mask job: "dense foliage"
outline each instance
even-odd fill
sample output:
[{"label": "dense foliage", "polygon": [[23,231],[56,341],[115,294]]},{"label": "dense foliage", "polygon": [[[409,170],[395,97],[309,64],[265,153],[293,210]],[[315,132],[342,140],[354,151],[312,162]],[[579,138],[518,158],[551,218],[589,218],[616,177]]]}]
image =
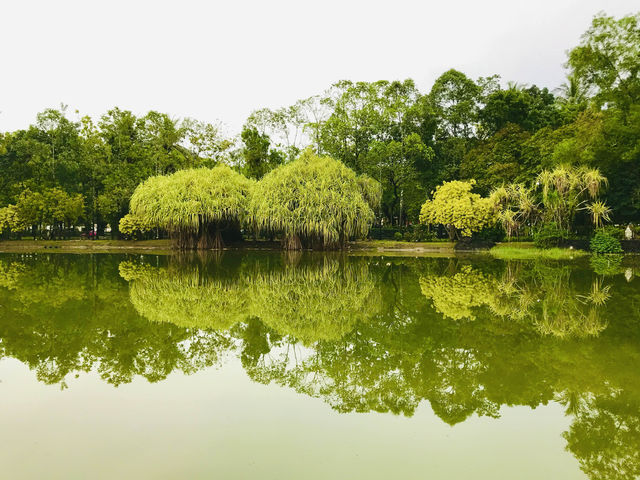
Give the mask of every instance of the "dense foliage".
[{"label": "dense foliage", "polygon": [[127,238],[138,240],[142,238],[147,233],[153,231],[154,225],[138,216],[129,213],[121,218],[119,224],[119,230],[121,234]]},{"label": "dense foliage", "polygon": [[131,198],[131,210],[134,216],[151,225],[162,227],[171,233],[179,248],[186,249],[197,247],[201,249],[223,248],[222,229],[238,228],[246,215],[249,198],[253,186],[253,182],[224,164],[210,168],[206,168],[182,170],[167,176],[155,176],[148,179],[137,187]]},{"label": "dense foliage", "polygon": [[[578,231],[600,226],[607,219],[617,223],[639,222],[640,218],[640,13],[617,19],[599,13],[568,55],[566,83],[556,88],[502,82],[498,75],[474,80],[458,70],[445,71],[428,91],[420,91],[412,80],[363,82],[338,81],[324,92],[279,109],[259,109],[251,114],[239,135],[229,138],[218,126],[189,119],[178,120],[153,110],[142,117],[115,107],[94,122],[90,117],[72,119],[64,107],[44,110],[27,129],[0,134],[0,208],[17,204],[26,191],[44,196],[63,192],[73,199],[80,195],[83,203],[76,203],[71,215],[41,214],[50,207],[23,209],[28,218],[15,218],[15,210],[3,211],[3,230],[21,231],[28,227],[35,236],[58,236],[78,225],[103,231],[108,223],[116,235],[120,219],[128,213],[130,200],[136,186],[151,176],[167,175],[183,169],[214,166],[223,163],[253,179],[259,179],[280,166],[290,164],[309,146],[320,156],[330,156],[355,171],[376,180],[383,190],[364,190],[379,226],[417,224],[422,204],[436,188],[446,182],[476,180],[475,191],[484,198],[503,186],[520,185],[525,189],[512,191],[498,220],[509,236],[533,235],[537,222],[554,222],[561,228]],[[514,205],[526,196],[545,209],[536,220]],[[585,182],[584,173],[597,171],[609,184],[600,183],[596,199]],[[572,187],[566,191],[556,185],[568,179]],[[578,185],[568,178],[580,171]]]},{"label": "dense foliage", "polygon": [[491,198],[483,198],[479,195],[470,191],[476,181],[472,180],[467,182],[457,181],[447,182],[437,187],[433,195],[433,199],[424,203],[421,210],[420,219],[423,223],[444,225],[447,229],[452,240],[460,235],[469,236],[474,232],[479,231],[484,227],[488,226],[495,222],[495,204]]},{"label": "dense foliage", "polygon": [[591,251],[597,254],[617,254],[622,253],[622,248],[619,240],[616,238],[605,232],[597,232],[591,240],[590,245]]},{"label": "dense foliage", "polygon": [[534,234],[534,242],[536,247],[545,249],[562,246],[570,239],[566,231],[553,222],[549,223],[545,224]]},{"label": "dense foliage", "polygon": [[369,204],[377,201],[376,187],[370,179],[359,180],[354,172],[341,162],[328,157],[320,157],[307,149],[299,158],[270,172],[258,182],[252,195],[249,206],[250,221],[257,230],[282,234],[285,248],[296,250],[304,246],[324,248],[342,247],[350,237],[365,237],[374,219],[374,214]]}]

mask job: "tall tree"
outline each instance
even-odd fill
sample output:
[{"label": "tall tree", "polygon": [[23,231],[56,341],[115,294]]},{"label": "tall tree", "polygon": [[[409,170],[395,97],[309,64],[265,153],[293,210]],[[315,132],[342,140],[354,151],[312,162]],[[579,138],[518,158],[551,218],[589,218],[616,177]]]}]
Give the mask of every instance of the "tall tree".
[{"label": "tall tree", "polygon": [[595,89],[595,99],[602,105],[615,105],[627,112],[632,104],[637,104],[640,100],[640,12],[619,19],[601,14],[594,17],[591,26],[583,35],[580,44],[569,52],[568,65],[574,77],[585,85]]}]

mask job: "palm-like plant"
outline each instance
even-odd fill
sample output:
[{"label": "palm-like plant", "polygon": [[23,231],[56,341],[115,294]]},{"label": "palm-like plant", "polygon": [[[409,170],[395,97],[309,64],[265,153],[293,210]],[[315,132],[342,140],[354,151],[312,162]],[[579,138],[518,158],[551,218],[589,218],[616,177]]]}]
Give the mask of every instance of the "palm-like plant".
[{"label": "palm-like plant", "polygon": [[592,169],[585,167],[558,166],[553,170],[544,170],[538,175],[537,183],[542,189],[542,200],[548,220],[556,223],[562,228],[569,231],[573,219],[577,211],[589,207],[583,207],[588,199],[595,199],[608,182],[598,169]]},{"label": "palm-like plant", "polygon": [[575,75],[567,75],[567,81],[561,84],[555,91],[558,96],[558,102],[561,104],[566,104],[575,105],[580,104],[588,100],[590,92]]},{"label": "palm-like plant", "polygon": [[604,222],[610,221],[610,217],[612,212],[611,208],[608,207],[605,202],[597,200],[586,206],[586,208],[590,215],[592,219],[595,228],[599,228],[602,227]]},{"label": "palm-like plant", "polygon": [[518,234],[523,225],[534,222],[538,209],[538,205],[532,190],[521,184],[511,184],[504,186],[498,187],[491,193],[490,198],[498,212],[498,218],[510,239],[514,234]]}]

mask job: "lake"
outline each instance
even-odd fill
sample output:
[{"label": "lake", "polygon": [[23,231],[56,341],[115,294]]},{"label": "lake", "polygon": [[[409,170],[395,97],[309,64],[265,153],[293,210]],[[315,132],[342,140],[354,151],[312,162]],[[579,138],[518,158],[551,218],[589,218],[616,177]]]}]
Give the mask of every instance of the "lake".
[{"label": "lake", "polygon": [[478,254],[448,258],[228,251],[221,254],[170,256],[119,254],[0,254],[0,459],[4,478],[93,479],[99,478],[422,479],[631,479],[640,476],[640,278],[640,260],[633,257],[589,257],[568,261],[502,261]]}]

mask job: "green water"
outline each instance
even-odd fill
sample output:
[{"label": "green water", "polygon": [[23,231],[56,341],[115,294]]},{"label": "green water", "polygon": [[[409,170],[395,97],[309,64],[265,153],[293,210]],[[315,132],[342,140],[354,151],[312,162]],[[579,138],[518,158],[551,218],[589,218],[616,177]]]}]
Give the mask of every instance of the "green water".
[{"label": "green water", "polygon": [[640,258],[581,259],[571,262],[499,261],[479,256],[452,258],[424,258],[227,252],[220,256],[84,255],[0,254],[0,460],[3,478],[55,478],[392,479],[631,479],[640,476],[640,277]]}]

